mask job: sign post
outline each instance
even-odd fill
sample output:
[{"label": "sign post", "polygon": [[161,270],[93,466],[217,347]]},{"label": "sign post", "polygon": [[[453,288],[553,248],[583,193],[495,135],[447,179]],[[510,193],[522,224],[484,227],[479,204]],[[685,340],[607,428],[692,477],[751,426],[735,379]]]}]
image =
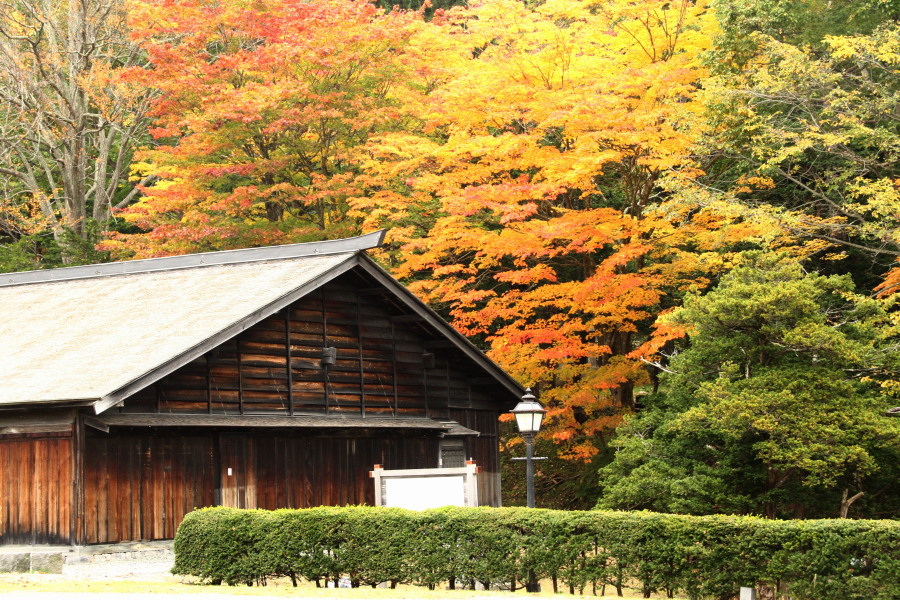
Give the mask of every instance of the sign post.
[{"label": "sign post", "polygon": [[381,465],[375,465],[370,474],[374,481],[376,506],[387,506],[419,510],[423,510],[445,506],[478,506],[477,477],[479,470],[474,461],[466,461],[466,466],[458,468],[384,470]]}]

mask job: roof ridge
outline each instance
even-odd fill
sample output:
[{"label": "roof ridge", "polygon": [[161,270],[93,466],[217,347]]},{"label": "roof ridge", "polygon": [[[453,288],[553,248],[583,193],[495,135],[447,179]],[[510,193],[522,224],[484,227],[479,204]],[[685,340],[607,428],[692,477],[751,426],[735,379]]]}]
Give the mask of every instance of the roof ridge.
[{"label": "roof ridge", "polygon": [[348,253],[355,253],[380,246],[386,234],[385,229],[350,238],[264,247],[220,251],[98,264],[0,274],[0,287],[119,275],[173,270],[185,268],[233,264],[314,256],[321,256]]}]

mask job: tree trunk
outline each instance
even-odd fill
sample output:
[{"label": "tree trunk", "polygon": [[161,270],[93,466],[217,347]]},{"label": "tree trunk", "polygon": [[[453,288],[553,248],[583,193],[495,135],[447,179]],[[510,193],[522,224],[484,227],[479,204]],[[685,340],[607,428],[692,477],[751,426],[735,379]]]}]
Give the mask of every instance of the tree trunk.
[{"label": "tree trunk", "polygon": [[88,234],[87,219],[106,221],[115,190],[127,182],[128,165],[135,142],[143,140],[147,126],[146,112],[148,92],[128,91],[108,83],[107,76],[112,69],[136,65],[140,56],[129,40],[125,19],[124,0],[71,0],[63,2],[44,0],[0,0],[0,113],[6,117],[0,141],[0,175],[31,193],[28,199],[38,201],[47,226],[58,240],[66,229],[83,238]]},{"label": "tree trunk", "polygon": [[848,518],[848,515],[850,507],[854,502],[864,495],[864,492],[859,492],[848,498],[849,490],[845,488],[842,494],[842,498],[840,506],[839,518],[844,519]]},{"label": "tree trunk", "polygon": [[[599,342],[610,349],[610,355],[597,358],[594,363],[596,367],[607,364],[610,358],[624,356],[632,351],[633,336],[631,332],[621,331],[612,331],[600,336]],[[619,382],[619,385],[611,390],[614,405],[624,411],[629,412],[634,409],[634,386],[631,381]]]}]

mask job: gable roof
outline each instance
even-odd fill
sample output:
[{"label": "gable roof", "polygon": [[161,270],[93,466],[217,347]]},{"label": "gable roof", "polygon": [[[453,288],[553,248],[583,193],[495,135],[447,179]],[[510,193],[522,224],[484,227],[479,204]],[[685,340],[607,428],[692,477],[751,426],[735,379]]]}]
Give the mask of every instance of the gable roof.
[{"label": "gable roof", "polygon": [[384,231],[357,238],[191,255],[1,275],[0,280],[0,354],[0,407],[55,404],[93,405],[98,414],[349,270],[361,267],[412,312],[419,315],[513,394],[521,395],[521,386],[362,252],[380,244]]}]

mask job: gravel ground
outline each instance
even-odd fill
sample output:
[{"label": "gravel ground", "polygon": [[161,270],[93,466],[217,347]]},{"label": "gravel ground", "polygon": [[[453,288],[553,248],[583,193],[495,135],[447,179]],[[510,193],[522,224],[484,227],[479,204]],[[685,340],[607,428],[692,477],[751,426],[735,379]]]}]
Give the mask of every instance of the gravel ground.
[{"label": "gravel ground", "polygon": [[[56,599],[65,600],[98,600],[98,597],[123,598],[130,600],[161,600],[166,594],[152,593],[123,593],[117,592],[113,593],[95,592],[45,592],[24,591],[0,593],[0,600],[52,600]],[[192,593],[184,596],[185,600],[221,600],[230,599],[243,600],[250,599],[259,600],[263,598],[270,600],[286,599],[295,600],[303,600],[296,596],[259,596],[207,593]]]},{"label": "gravel ground", "polygon": [[[192,600],[257,600],[261,598],[279,600],[323,600],[322,590],[295,590],[288,595],[271,588],[263,595],[258,587],[255,593],[245,594],[233,588],[224,593],[202,591],[191,586],[182,586],[183,578],[170,574],[175,559],[170,543],[151,542],[133,545],[128,551],[123,551],[121,546],[100,546],[86,547],[67,553],[60,573],[37,572],[8,574],[0,578],[0,584],[5,591],[0,591],[0,600],[111,600],[119,598],[126,600],[160,600],[170,597]],[[435,593],[403,590],[370,590],[339,590],[354,593],[347,596],[336,594],[331,600],[359,600],[370,597],[376,599],[435,600]],[[505,597],[513,600],[513,595],[494,594],[481,596],[477,593],[451,592],[445,596],[454,600],[501,600]],[[61,591],[36,591],[42,588]],[[158,593],[147,593],[148,589]]]},{"label": "gravel ground", "polygon": [[134,552],[111,554],[96,554],[92,556],[68,561],[63,565],[62,574],[65,578],[102,580],[108,579],[153,580],[164,580],[172,577],[170,571],[174,563],[174,553],[169,549],[159,549]]}]

